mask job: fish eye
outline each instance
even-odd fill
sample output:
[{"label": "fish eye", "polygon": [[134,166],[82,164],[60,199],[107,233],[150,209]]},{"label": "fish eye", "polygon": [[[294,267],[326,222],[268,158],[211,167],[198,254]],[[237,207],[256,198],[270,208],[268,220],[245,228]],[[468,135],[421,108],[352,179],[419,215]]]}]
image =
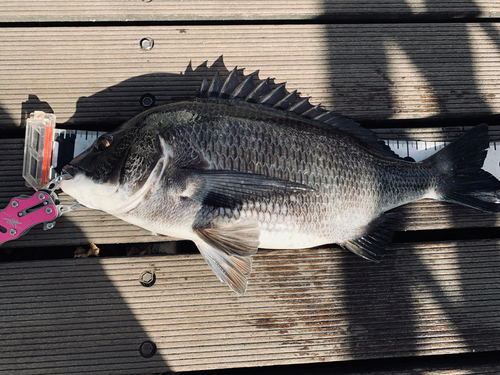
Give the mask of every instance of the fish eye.
[{"label": "fish eye", "polygon": [[113,140],[113,136],[111,134],[107,134],[102,136],[95,141],[94,148],[99,151],[103,151],[110,146]]}]

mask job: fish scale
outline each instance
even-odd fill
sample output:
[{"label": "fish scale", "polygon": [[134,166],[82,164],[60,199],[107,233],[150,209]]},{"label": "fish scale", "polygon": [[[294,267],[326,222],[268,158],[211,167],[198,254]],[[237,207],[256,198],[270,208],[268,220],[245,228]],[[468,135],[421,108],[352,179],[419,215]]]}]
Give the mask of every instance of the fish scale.
[{"label": "fish scale", "polygon": [[[263,198],[259,205],[243,205],[243,217],[258,217],[261,228],[268,232],[278,227],[282,229],[276,233],[264,233],[262,237],[275,235],[276,241],[261,241],[261,247],[276,248],[301,247],[302,243],[316,245],[328,243],[341,243],[355,234],[360,234],[372,217],[400,205],[425,195],[430,188],[419,182],[428,180],[423,166],[394,159],[382,159],[387,164],[401,164],[412,171],[410,176],[390,175],[385,171],[390,167],[395,173],[399,168],[383,166],[378,168],[382,173],[377,173],[377,165],[371,166],[367,161],[377,161],[376,156],[355,144],[347,144],[321,133],[326,131],[322,129],[315,129],[321,136],[311,141],[309,131],[297,126],[295,117],[286,118],[278,125],[264,121],[260,118],[244,118],[251,112],[245,106],[237,105],[192,102],[179,104],[172,111],[193,112],[191,118],[196,119],[196,113],[202,113],[208,118],[218,119],[193,126],[185,125],[177,127],[173,132],[178,148],[189,154],[200,152],[212,170],[232,170],[245,173],[256,173],[272,178],[288,180],[311,187],[310,192],[298,195],[294,200],[287,199],[287,216],[275,216],[269,207],[279,203]],[[315,183],[314,171],[318,166],[319,160],[332,160],[322,173],[324,181],[321,185]],[[406,188],[404,197],[397,189],[408,177],[412,177],[413,195]],[[374,195],[366,192],[384,191],[380,185],[388,186],[385,199],[376,200]],[[253,158],[247,159],[245,163],[239,163],[238,155],[249,154],[253,148],[258,152]],[[279,158],[277,149],[285,150],[293,158]],[[356,226],[344,219],[346,211],[355,218]],[[342,204],[326,204],[326,196],[331,202],[342,196]],[[204,149],[204,135],[212,133],[211,140]],[[355,175],[354,170],[364,170],[364,175]],[[256,211],[256,214],[246,214],[245,210]],[[259,161],[262,168],[255,168]],[[315,125],[307,122],[311,128]],[[214,113],[209,113],[213,107]]]},{"label": "fish scale", "polygon": [[151,109],[131,119],[116,130],[97,139],[94,145],[63,169],[74,177],[61,182],[62,189],[88,207],[100,209],[153,232],[194,241],[217,277],[237,293],[245,292],[253,254],[260,248],[300,248],[336,243],[364,258],[378,262],[399,224],[399,215],[388,211],[403,204],[425,197],[456,203],[490,212],[500,212],[500,181],[481,169],[488,146],[487,125],[479,125],[437,153],[418,163],[403,160],[376,138],[374,134],[348,119],[312,105],[295,92],[289,94],[284,85],[274,85],[270,79],[259,81],[255,74],[240,78],[241,70],[235,70],[225,80],[217,74],[210,83],[203,81],[197,100],[169,104]]}]

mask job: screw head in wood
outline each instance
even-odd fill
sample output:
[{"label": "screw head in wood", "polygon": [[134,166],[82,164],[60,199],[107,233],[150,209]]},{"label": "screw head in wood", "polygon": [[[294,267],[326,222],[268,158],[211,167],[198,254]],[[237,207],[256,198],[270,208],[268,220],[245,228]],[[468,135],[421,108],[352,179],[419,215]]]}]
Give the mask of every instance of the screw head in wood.
[{"label": "screw head in wood", "polygon": [[146,287],[150,287],[155,284],[156,278],[155,273],[151,271],[147,270],[149,271],[144,271],[140,276],[139,280],[142,286]]},{"label": "screw head in wood", "polygon": [[140,46],[142,50],[148,51],[152,49],[154,45],[154,41],[152,38],[148,37],[147,37],[140,40]]},{"label": "screw head in wood", "polygon": [[149,340],[145,340],[147,341],[142,342],[139,348],[139,352],[142,357],[145,358],[150,358],[154,356],[156,354],[157,348],[155,343]]},{"label": "screw head in wood", "polygon": [[143,107],[148,108],[154,105],[156,100],[155,96],[151,94],[147,93],[141,96],[140,102]]}]

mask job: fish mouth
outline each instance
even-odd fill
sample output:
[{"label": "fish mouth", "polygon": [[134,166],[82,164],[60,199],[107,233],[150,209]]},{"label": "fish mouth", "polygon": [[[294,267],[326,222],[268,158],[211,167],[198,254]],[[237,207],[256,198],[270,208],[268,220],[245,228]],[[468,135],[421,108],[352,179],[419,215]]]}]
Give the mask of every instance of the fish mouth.
[{"label": "fish mouth", "polygon": [[73,178],[77,172],[76,168],[70,165],[67,165],[62,168],[62,172],[63,176],[65,174],[72,176],[70,177]]},{"label": "fish mouth", "polygon": [[69,165],[65,165],[62,169],[62,173],[65,174],[67,174],[71,176],[71,178],[74,178],[77,173],[81,171],[81,169],[70,164],[67,164]]}]

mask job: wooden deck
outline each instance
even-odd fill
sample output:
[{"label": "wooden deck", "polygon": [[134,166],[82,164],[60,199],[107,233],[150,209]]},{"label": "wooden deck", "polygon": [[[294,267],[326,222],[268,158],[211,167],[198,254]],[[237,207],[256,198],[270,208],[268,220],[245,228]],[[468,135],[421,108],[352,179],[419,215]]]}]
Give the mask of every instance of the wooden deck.
[{"label": "wooden deck", "polygon": [[[399,209],[405,213],[401,228],[381,265],[370,264],[336,247],[291,251],[258,251],[247,294],[238,297],[216,279],[200,254],[76,259],[47,259],[53,247],[71,249],[94,241],[97,245],[158,242],[168,240],[127,224],[101,212],[83,209],[61,217],[53,230],[46,232],[38,228],[0,248],[0,256],[34,248],[46,255],[35,260],[0,262],[0,372],[8,374],[137,374],[170,372],[231,373],[267,373],[368,374],[441,374],[500,373],[500,216],[431,201],[421,201]],[[143,110],[139,100],[145,92],[155,96],[157,105],[191,97],[204,77],[237,66],[287,84],[288,88],[374,129],[382,139],[452,140],[472,125],[488,121],[492,140],[500,141],[500,5],[497,1],[349,0],[305,0],[295,5],[288,1],[180,1],[139,0],[13,1],[0,3],[0,207],[4,207],[13,196],[30,192],[22,178],[23,128],[27,114],[36,109],[55,112],[60,128],[109,130]],[[155,284],[144,288],[138,280],[144,271],[155,273]],[[151,50],[140,49],[143,37],[155,42]],[[149,340],[157,346],[153,356],[145,359]]]}]

